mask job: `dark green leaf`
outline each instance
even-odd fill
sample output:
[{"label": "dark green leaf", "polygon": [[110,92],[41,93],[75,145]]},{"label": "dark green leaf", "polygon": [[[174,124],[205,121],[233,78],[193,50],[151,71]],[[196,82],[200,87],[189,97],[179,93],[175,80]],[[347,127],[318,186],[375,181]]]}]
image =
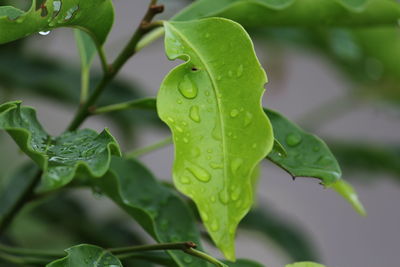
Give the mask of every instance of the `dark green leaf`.
[{"label": "dark green leaf", "polygon": [[173,20],[190,20],[207,17],[223,17],[234,20],[245,26],[255,27],[264,26],[293,26],[297,27],[302,26],[360,26],[383,25],[397,25],[400,14],[400,6],[396,1],[388,0],[307,0],[254,0],[250,1],[246,0],[199,0],[190,5],[174,17]]},{"label": "dark green leaf", "polygon": [[283,145],[287,153],[286,156],[278,151],[274,150],[268,155],[268,159],[287,171],[293,177],[312,177],[320,179],[323,185],[336,191],[352,204],[356,211],[361,214],[365,214],[365,210],[360,202],[354,189],[341,178],[341,171],[338,163],[326,144],[321,139],[316,136],[306,132],[275,111],[264,109],[270,119],[273,126],[275,138]]},{"label": "dark green leaf", "polygon": [[68,255],[61,259],[55,261],[46,265],[46,267],[107,267],[122,267],[122,265],[118,258],[117,258],[109,252],[97,246],[92,245],[82,244],[70,248],[66,250]]},{"label": "dark green leaf", "polygon": [[256,208],[249,213],[243,220],[240,225],[240,228],[258,232],[277,245],[294,261],[317,260],[316,251],[314,247],[312,247],[305,233],[304,229],[299,228],[299,225],[291,224],[290,220],[282,218],[275,213],[268,209],[264,209]]},{"label": "dark green leaf", "polygon": [[[200,245],[199,232],[197,229],[194,217],[190,210],[180,198],[168,188],[157,182],[149,171],[137,161],[124,159],[113,157],[111,164],[110,170],[102,179],[93,179],[92,182],[106,194],[131,216],[156,240],[161,243],[174,242],[181,242],[192,241]],[[167,251],[179,266],[208,266],[206,262],[197,259],[178,251]]]},{"label": "dark green leaf", "polygon": [[254,261],[243,259],[238,259],[236,262],[232,263],[233,262],[223,261],[230,267],[265,267],[265,266],[261,264]]},{"label": "dark green leaf", "polygon": [[100,1],[94,0],[51,0],[43,1],[39,4],[36,0],[34,0],[28,12],[18,11],[14,8],[7,6],[0,6],[0,44],[9,42],[29,35],[41,31],[48,31],[55,28],[62,27],[78,27],[88,32],[99,46],[103,44],[113,23],[114,15],[113,6],[111,0],[104,0]]},{"label": "dark green leaf", "polygon": [[111,159],[111,155],[120,155],[119,146],[107,129],[99,134],[92,130],[87,129],[74,132],[68,132],[58,137],[53,138],[48,135],[37,120],[35,110],[30,107],[21,107],[21,103],[17,101],[7,103],[0,105],[0,129],[6,130],[23,151],[36,162],[43,171],[39,191],[46,191],[58,188],[70,182],[75,177],[76,173],[87,174],[94,177],[101,177],[107,172]]},{"label": "dark green leaf", "polygon": [[256,56],[249,36],[239,24],[225,19],[212,18],[188,22],[165,22],[166,36],[165,42],[167,55],[171,59],[181,59],[187,62],[172,70],[163,81],[157,99],[157,107],[159,116],[170,128],[173,133],[176,152],[173,171],[174,183],[179,190],[193,199],[199,209],[204,224],[217,246],[230,261],[235,259],[234,238],[237,225],[249,210],[253,202],[252,174],[260,160],[268,154],[274,144],[271,124],[263,112],[260,103],[267,77]]}]

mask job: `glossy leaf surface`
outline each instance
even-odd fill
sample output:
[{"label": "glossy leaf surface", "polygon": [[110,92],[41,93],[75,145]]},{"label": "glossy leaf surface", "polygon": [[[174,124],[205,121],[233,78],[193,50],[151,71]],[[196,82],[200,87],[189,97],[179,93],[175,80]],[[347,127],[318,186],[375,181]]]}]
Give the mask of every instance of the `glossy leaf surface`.
[{"label": "glossy leaf surface", "polygon": [[97,246],[85,244],[81,244],[70,248],[66,250],[68,255],[64,258],[55,261],[46,265],[46,267],[107,267],[122,267],[122,265],[118,258],[117,258],[109,252]]},{"label": "glossy leaf surface", "polygon": [[261,107],[261,98],[267,78],[254,52],[253,46],[247,34],[240,25],[226,19],[214,18],[190,22],[165,22],[166,37],[165,42],[167,55],[171,60],[180,59],[187,61],[172,70],[163,81],[157,99],[158,116],[172,129],[175,148],[175,158],[173,170],[174,183],[179,190],[193,199],[200,211],[201,217],[213,240],[229,260],[234,259],[234,239],[236,228],[239,222],[249,210],[253,201],[253,193],[251,177],[254,169],[261,159],[271,150],[273,142],[272,128]]},{"label": "glossy leaf surface", "polygon": [[53,0],[41,1],[33,0],[31,8],[27,12],[19,11],[15,8],[4,6],[0,6],[0,44],[10,42],[27,36],[40,31],[48,31],[55,28],[62,27],[74,27],[82,29],[89,33],[98,45],[103,44],[113,23],[114,15],[113,6],[111,0]]},{"label": "glossy leaf surface", "polygon": [[[161,243],[174,242],[181,242],[192,241],[200,245],[199,232],[196,227],[196,222],[190,210],[180,198],[168,188],[157,182],[150,172],[142,165],[138,161],[124,159],[113,157],[109,173],[104,177],[100,179],[93,179],[95,186],[99,188],[131,216],[156,240]],[[200,260],[192,257],[180,251],[167,251],[179,266],[208,266],[206,262]]]},{"label": "glossy leaf surface", "polygon": [[292,177],[312,177],[320,179],[323,185],[336,191],[352,204],[351,205],[361,214],[366,213],[354,190],[348,183],[341,179],[341,170],[337,161],[326,144],[318,137],[304,131],[299,127],[275,111],[269,110],[264,110],[270,119],[273,126],[275,137],[283,146],[286,151],[286,156],[274,149],[268,156],[268,159],[287,171]]},{"label": "glossy leaf surface", "polygon": [[195,2],[179,13],[172,19],[182,21],[215,16],[228,18],[236,21],[247,27],[272,26],[293,26],[297,27],[302,26],[360,26],[383,25],[397,25],[398,18],[400,17],[400,6],[397,2],[389,0],[300,0],[221,0],[217,1],[211,0],[201,0]]},{"label": "glossy leaf surface", "polygon": [[68,132],[58,137],[53,138],[47,134],[37,120],[35,110],[30,107],[21,106],[20,102],[16,101],[6,103],[0,106],[0,129],[6,130],[9,134],[19,146],[32,160],[36,162],[43,171],[39,191],[46,191],[56,189],[70,182],[74,177],[77,172],[82,173],[87,173],[91,176],[96,177],[101,177],[107,172],[111,159],[111,155],[120,155],[119,147],[117,143],[110,133],[106,130],[99,134],[92,130],[87,129],[74,132]]},{"label": "glossy leaf surface", "polygon": [[324,267],[326,266],[317,263],[311,262],[297,262],[299,263],[295,263],[286,265],[286,267]]}]

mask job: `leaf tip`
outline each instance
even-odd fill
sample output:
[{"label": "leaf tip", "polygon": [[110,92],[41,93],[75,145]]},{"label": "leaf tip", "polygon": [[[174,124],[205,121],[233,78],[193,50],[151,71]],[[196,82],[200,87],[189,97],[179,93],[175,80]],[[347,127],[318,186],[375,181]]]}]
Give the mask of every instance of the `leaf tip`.
[{"label": "leaf tip", "polygon": [[341,179],[338,180],[327,187],[331,188],[346,199],[352,206],[356,212],[360,214],[361,216],[365,216],[368,214],[367,213],[363,205],[360,200],[359,201],[358,195],[352,186],[347,182]]}]

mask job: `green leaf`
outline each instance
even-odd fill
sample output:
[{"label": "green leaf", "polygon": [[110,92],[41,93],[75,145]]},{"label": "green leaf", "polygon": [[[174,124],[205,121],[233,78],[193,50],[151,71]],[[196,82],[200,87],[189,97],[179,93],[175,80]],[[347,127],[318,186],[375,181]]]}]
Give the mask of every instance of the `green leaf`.
[{"label": "green leaf", "polygon": [[96,45],[88,34],[81,30],[75,28],[74,33],[75,39],[77,43],[78,49],[80,54],[81,64],[81,101],[84,101],[88,96],[90,84],[90,71],[93,60],[96,53]]},{"label": "green leaf", "polygon": [[225,261],[226,265],[227,263],[229,267],[263,267],[265,266],[261,264],[254,261],[249,260],[245,259],[238,259],[237,261],[233,263],[231,262]]},{"label": "green leaf", "polygon": [[52,262],[46,265],[46,267],[101,267],[123,267],[119,259],[106,250],[94,245],[83,244],[81,245],[74,246],[66,250],[68,254],[67,256],[61,259]]},{"label": "green leaf", "polygon": [[364,215],[365,211],[354,190],[348,183],[341,179],[341,170],[336,159],[327,146],[320,138],[304,131],[299,127],[275,111],[264,109],[270,119],[273,126],[275,137],[284,147],[287,153],[286,156],[274,149],[268,156],[268,159],[287,171],[292,177],[311,177],[320,179],[323,185],[336,191],[346,199],[360,214]]},{"label": "green leaf", "polygon": [[60,27],[72,27],[79,28],[89,33],[99,46],[103,44],[113,24],[114,16],[113,6],[111,0],[54,0],[40,1],[34,0],[31,7],[27,12],[19,11],[14,8],[7,6],[0,6],[0,44],[10,42],[24,37],[40,31],[48,31]]},{"label": "green leaf", "polygon": [[[142,165],[137,161],[113,157],[111,164],[110,170],[102,179],[93,179],[92,183],[108,196],[130,215],[156,240],[161,243],[193,241],[200,246],[199,232],[196,227],[196,223],[193,215],[185,203],[169,188],[157,182],[150,172]],[[167,251],[179,266],[208,266],[206,262],[200,260],[187,255],[180,251]]]},{"label": "green leaf", "polygon": [[190,22],[165,22],[166,37],[165,42],[167,56],[172,60],[181,59],[187,62],[172,70],[163,81],[157,99],[158,116],[172,129],[176,151],[173,172],[174,183],[179,190],[193,199],[199,209],[203,221],[213,240],[228,260],[235,260],[234,239],[237,225],[249,210],[253,202],[252,174],[257,164],[271,150],[273,142],[272,128],[260,105],[262,96],[267,78],[255,54],[250,38],[240,25],[229,20],[218,18],[213,18]]},{"label": "green leaf", "polygon": [[400,6],[396,1],[388,0],[321,0],[317,1],[313,0],[221,0],[217,1],[211,0],[199,0],[190,5],[175,16],[173,20],[183,21],[215,16],[228,18],[236,21],[247,27],[272,26],[291,26],[300,27],[309,26],[314,27],[315,25],[324,26],[364,26],[391,25],[395,26],[400,16]]},{"label": "green leaf", "polygon": [[119,147],[116,141],[107,129],[99,134],[93,130],[87,129],[81,130],[74,132],[68,132],[58,137],[53,138],[47,134],[37,120],[35,110],[30,107],[22,107],[20,101],[15,101],[0,105],[0,129],[6,130],[23,151],[43,170],[43,174],[41,178],[41,183],[38,190],[42,192],[56,189],[67,184],[75,177],[76,173],[83,174],[88,174],[93,177],[101,177],[107,172],[111,159],[111,155],[120,155]]},{"label": "green leaf", "polygon": [[323,265],[312,262],[299,262],[297,263],[289,264],[284,267],[326,267]]},{"label": "green leaf", "polygon": [[275,212],[269,209],[256,208],[250,211],[248,215],[244,218],[239,227],[242,229],[253,231],[257,231],[257,235],[263,235],[269,241],[273,242],[283,250],[293,261],[312,260],[318,260],[316,254],[317,252],[308,239],[306,231],[296,223],[296,225],[292,223],[286,218],[282,218]]},{"label": "green leaf", "polygon": [[24,193],[30,189],[38,171],[38,169],[35,165],[31,164],[26,164],[19,169],[11,178],[8,184],[1,188],[0,193],[0,225],[7,219],[14,207],[18,205],[23,199]]}]

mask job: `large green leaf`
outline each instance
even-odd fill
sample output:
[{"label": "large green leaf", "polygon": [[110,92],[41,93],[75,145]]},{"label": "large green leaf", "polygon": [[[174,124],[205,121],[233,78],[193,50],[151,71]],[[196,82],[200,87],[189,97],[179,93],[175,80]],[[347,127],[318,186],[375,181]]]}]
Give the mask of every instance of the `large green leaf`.
[{"label": "large green leaf", "polygon": [[317,263],[311,262],[299,262],[297,263],[289,264],[284,267],[324,267],[326,266]]},{"label": "large green leaf", "polygon": [[[113,157],[111,164],[110,170],[102,179],[93,179],[92,181],[98,188],[112,199],[131,216],[156,240],[163,243],[172,242],[182,242],[191,241],[200,245],[199,231],[197,230],[194,217],[190,210],[183,201],[167,187],[157,182],[149,171],[137,161],[124,159]],[[206,262],[200,260],[189,256],[180,251],[170,251],[168,252],[175,261],[178,266],[208,266]]]},{"label": "large green leaf", "polygon": [[240,228],[252,231],[257,231],[258,235],[263,235],[269,241],[273,242],[282,249],[282,251],[288,255],[293,261],[314,260],[318,260],[317,253],[310,240],[308,240],[307,233],[300,225],[291,223],[290,219],[284,218],[270,209],[260,208],[256,208],[249,212],[240,224]]},{"label": "large green leaf", "polygon": [[107,129],[99,134],[93,130],[87,129],[72,132],[68,132],[58,137],[52,137],[47,134],[37,120],[35,110],[30,107],[21,106],[21,102],[15,101],[0,105],[0,129],[6,130],[23,151],[36,162],[43,171],[39,191],[46,191],[58,188],[70,182],[75,177],[76,173],[85,174],[95,177],[101,177],[107,172],[111,159],[111,155],[120,155],[119,147],[116,141]]},{"label": "large green leaf", "polygon": [[171,59],[181,59],[187,62],[172,70],[163,81],[157,99],[158,115],[172,129],[176,151],[173,172],[174,183],[179,190],[193,199],[199,209],[203,221],[212,238],[227,258],[231,260],[235,259],[234,244],[235,231],[239,222],[249,210],[253,202],[252,173],[258,163],[272,149],[273,139],[272,128],[261,107],[261,98],[267,78],[256,57],[250,38],[240,25],[229,20],[218,18],[213,18],[190,22],[165,22],[166,37],[165,42],[167,55]]},{"label": "large green leaf", "polygon": [[388,0],[279,0],[221,0],[217,1],[211,0],[199,0],[190,5],[172,19],[181,21],[214,16],[229,18],[238,22],[245,26],[297,26],[353,26],[390,25],[396,25],[400,15],[400,6],[396,1]]},{"label": "large green leaf", "polygon": [[62,27],[72,27],[79,28],[89,33],[98,45],[103,44],[112,26],[114,17],[113,5],[111,0],[53,0],[41,1],[33,0],[31,8],[26,12],[24,12],[8,6],[0,6],[0,44],[16,40],[37,32],[44,31],[48,31],[55,28]]},{"label": "large green leaf", "polygon": [[109,252],[97,246],[85,244],[81,244],[70,248],[65,251],[69,254],[67,256],[61,259],[55,261],[46,265],[46,267],[108,267],[122,267],[122,265],[118,258],[117,258]]},{"label": "large green leaf", "polygon": [[286,156],[278,151],[274,150],[268,155],[268,159],[287,171],[293,177],[312,177],[320,179],[325,187],[331,188],[337,192],[350,202],[357,212],[365,215],[365,211],[354,190],[350,185],[341,178],[341,170],[337,161],[325,143],[318,137],[304,131],[299,127],[291,122],[280,114],[274,111],[265,109],[265,111],[270,119],[273,126],[275,137],[284,147],[286,151]]}]

